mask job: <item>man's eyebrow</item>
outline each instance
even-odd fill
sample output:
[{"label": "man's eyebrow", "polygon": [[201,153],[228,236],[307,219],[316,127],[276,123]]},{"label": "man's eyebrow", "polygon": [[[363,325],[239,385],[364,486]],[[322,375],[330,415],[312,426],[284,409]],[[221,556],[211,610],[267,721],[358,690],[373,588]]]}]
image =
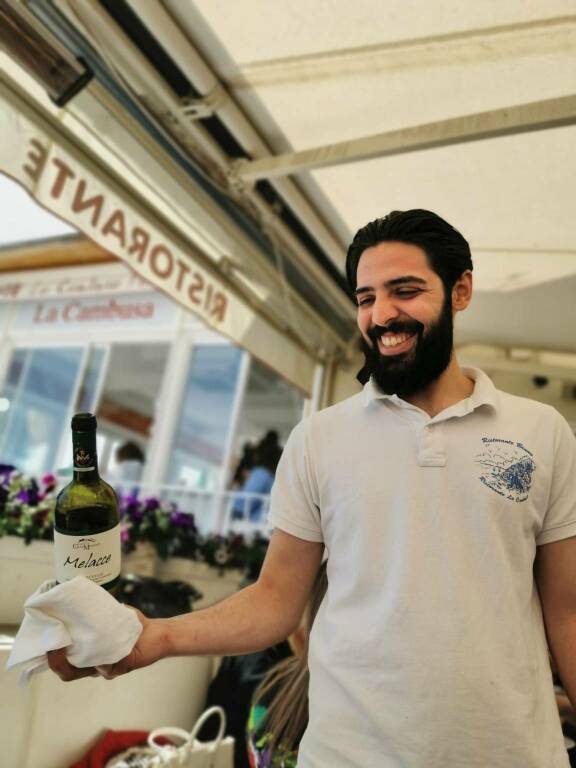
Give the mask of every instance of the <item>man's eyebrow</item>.
[{"label": "man's eyebrow", "polygon": [[[388,288],[409,283],[411,284],[415,283],[424,285],[428,284],[426,280],[416,276],[409,275],[403,276],[384,282],[384,286]],[[355,290],[355,295],[359,295],[374,290],[374,288],[367,286],[363,286]]]}]

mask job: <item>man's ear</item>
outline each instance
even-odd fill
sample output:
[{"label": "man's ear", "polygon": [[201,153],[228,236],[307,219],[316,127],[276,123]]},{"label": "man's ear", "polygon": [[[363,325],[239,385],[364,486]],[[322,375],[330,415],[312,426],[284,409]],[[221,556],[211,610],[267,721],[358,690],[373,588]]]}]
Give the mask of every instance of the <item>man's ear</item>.
[{"label": "man's ear", "polygon": [[461,311],[467,308],[471,300],[472,296],[473,282],[471,270],[466,270],[456,281],[452,289],[452,309],[455,311]]}]

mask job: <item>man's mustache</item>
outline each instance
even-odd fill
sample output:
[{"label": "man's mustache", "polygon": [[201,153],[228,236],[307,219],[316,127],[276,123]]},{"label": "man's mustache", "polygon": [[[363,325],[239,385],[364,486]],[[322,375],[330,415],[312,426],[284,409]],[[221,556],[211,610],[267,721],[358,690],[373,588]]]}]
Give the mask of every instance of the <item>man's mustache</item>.
[{"label": "man's mustache", "polygon": [[423,325],[416,321],[409,321],[405,322],[399,321],[393,321],[385,326],[374,325],[368,329],[367,334],[370,339],[375,342],[385,333],[390,333],[399,334],[403,333],[410,334],[419,334],[423,329]]}]

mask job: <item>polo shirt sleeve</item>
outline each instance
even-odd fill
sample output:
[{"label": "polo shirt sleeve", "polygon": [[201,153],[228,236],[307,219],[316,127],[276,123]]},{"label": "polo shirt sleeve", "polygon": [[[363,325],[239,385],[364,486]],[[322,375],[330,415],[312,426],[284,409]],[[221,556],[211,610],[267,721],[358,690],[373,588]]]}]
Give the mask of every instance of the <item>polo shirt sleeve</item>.
[{"label": "polo shirt sleeve", "polygon": [[553,458],[551,483],[548,508],[544,519],[542,528],[536,540],[537,545],[549,543],[576,535],[576,439],[569,425],[561,415],[556,412],[555,448]]},{"label": "polo shirt sleeve", "polygon": [[297,425],[289,437],[278,465],[270,502],[269,522],[271,526],[282,530],[294,536],[308,541],[323,542],[320,514],[318,486],[315,469],[309,447],[307,435],[308,422],[304,421]]}]

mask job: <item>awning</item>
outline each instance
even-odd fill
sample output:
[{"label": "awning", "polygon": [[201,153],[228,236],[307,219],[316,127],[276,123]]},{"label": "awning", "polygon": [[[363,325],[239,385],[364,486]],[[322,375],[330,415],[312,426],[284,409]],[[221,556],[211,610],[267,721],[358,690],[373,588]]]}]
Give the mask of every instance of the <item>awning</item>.
[{"label": "awning", "polygon": [[[159,214],[154,210],[153,189],[148,197],[135,195],[129,185],[121,183],[123,168],[122,157],[116,156],[113,169],[98,156],[98,137],[93,133],[89,150],[70,133],[71,124],[69,114],[65,125],[59,119],[65,117],[49,102],[32,81],[27,81],[25,90],[14,78],[15,65],[2,55],[0,71],[0,170],[24,186],[38,202],[128,264],[133,270],[198,316],[208,325],[251,353],[305,393],[311,394],[314,369],[319,359],[286,328],[282,328],[283,317],[276,324],[262,312],[272,292],[264,288],[262,306],[258,305],[254,291],[250,297],[243,296],[226,276],[192,240],[183,236],[181,227],[175,227],[169,216]],[[302,337],[306,335],[307,314],[301,313],[300,322],[304,325]]]}]

